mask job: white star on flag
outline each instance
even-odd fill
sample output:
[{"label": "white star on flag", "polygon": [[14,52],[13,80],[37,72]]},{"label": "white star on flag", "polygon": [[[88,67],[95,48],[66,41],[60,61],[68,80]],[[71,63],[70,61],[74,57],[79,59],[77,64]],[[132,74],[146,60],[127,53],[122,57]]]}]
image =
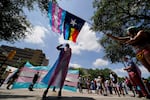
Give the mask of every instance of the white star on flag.
[{"label": "white star on flag", "polygon": [[54,16],[54,19],[57,20],[58,20],[58,18],[55,14]]},{"label": "white star on flag", "polygon": [[77,23],[76,24],[76,19],[73,20],[72,18],[70,24],[74,27]]}]

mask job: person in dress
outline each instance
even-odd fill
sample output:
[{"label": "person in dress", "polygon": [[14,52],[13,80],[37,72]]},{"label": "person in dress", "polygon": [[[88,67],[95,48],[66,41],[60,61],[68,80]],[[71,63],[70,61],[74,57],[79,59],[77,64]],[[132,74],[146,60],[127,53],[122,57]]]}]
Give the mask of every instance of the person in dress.
[{"label": "person in dress", "polygon": [[137,87],[135,88],[139,87],[143,96],[147,98],[150,98],[150,94],[147,88],[144,84],[142,80],[141,73],[141,71],[135,63],[131,60],[130,61],[128,57],[124,57],[124,61],[127,62],[127,67],[123,69],[127,71],[130,79],[133,85]]},{"label": "person in dress", "polygon": [[59,89],[58,96],[61,97],[61,94],[64,83],[67,73],[70,60],[72,53],[72,51],[68,43],[64,45],[66,46],[64,48],[62,43],[61,45],[60,45],[56,47],[58,51],[59,49],[60,53],[58,58],[52,67],[47,74],[43,79],[42,82],[46,84],[48,84],[48,86],[46,90],[45,90],[43,94],[43,98],[45,98],[47,94],[50,87],[51,86],[59,87]]}]

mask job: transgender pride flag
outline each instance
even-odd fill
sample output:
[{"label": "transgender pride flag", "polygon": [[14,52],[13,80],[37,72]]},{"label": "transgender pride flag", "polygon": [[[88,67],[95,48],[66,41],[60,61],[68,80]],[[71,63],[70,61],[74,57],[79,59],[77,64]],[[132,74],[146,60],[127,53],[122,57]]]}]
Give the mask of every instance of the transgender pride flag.
[{"label": "transgender pride flag", "polygon": [[64,84],[63,89],[70,90],[76,92],[77,90],[78,80],[79,74],[79,70],[68,70],[68,71]]},{"label": "transgender pride flag", "polygon": [[49,66],[34,66],[28,62],[26,62],[26,63],[21,70],[21,71],[18,78],[15,83],[14,83],[12,88],[15,89],[24,88],[28,88],[30,84],[31,84],[35,73],[39,72],[39,76],[38,80],[34,86],[34,88],[45,88],[48,86],[46,84],[42,83],[41,82],[42,79],[46,74],[49,69]]},{"label": "transgender pride flag", "polygon": [[62,33],[63,25],[66,13],[66,11],[61,8],[54,2],[50,1],[49,4],[48,12],[48,16],[50,21],[50,25],[52,29],[52,31],[56,32],[61,34]]},{"label": "transgender pride flag", "polygon": [[[38,80],[34,86],[34,88],[47,88],[47,84],[45,84],[42,82],[41,81],[45,75],[46,75],[50,68],[50,66],[34,66],[28,62],[26,62],[26,63],[22,69],[21,70],[20,74],[18,78],[14,83],[12,87],[12,89],[15,89],[28,88],[31,83],[35,73],[39,72],[40,76],[38,79]],[[77,86],[79,73],[79,70],[70,70],[72,69],[68,70],[68,71],[64,84],[63,89],[68,90],[74,92],[78,91],[77,90]]]}]

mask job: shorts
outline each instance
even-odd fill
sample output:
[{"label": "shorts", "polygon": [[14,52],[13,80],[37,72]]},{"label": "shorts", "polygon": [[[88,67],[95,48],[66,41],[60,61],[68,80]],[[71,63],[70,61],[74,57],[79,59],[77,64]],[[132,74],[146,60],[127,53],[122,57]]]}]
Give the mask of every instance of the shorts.
[{"label": "shorts", "polygon": [[145,49],[139,50],[138,50],[136,54],[136,58],[139,60],[143,60],[144,56],[145,55],[150,53],[150,50],[146,48]]}]

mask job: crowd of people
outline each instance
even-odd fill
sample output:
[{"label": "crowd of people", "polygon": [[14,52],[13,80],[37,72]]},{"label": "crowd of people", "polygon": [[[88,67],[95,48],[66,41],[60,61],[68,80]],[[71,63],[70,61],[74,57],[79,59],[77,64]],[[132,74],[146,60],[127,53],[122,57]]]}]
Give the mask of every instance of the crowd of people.
[{"label": "crowd of people", "polygon": [[[119,96],[120,98],[121,94],[123,96],[128,95],[130,90],[134,94],[131,96],[145,97],[149,99],[150,99],[150,84],[147,79],[142,78],[141,74],[141,70],[139,68],[131,59],[129,61],[129,58],[125,57],[124,60],[127,64],[127,66],[123,69],[129,74],[121,80],[118,80],[118,75],[114,72],[113,71],[109,72],[109,77],[105,78],[104,75],[101,74],[97,77],[91,80],[90,78],[83,78],[80,74],[78,84],[79,91],[80,93],[84,93],[83,89],[84,89],[89,93],[95,93],[99,95],[103,95],[105,96],[114,94]],[[50,86],[54,86],[53,91],[55,91],[55,86],[57,86],[60,88],[58,94],[59,97],[61,97],[62,88],[66,77],[69,63],[71,58],[72,52],[71,48],[70,48],[69,44],[66,44],[64,48],[62,43],[61,45],[57,46],[57,50],[61,51],[58,57],[58,58],[51,69],[49,71],[45,77],[43,78],[42,82],[48,85],[46,89],[43,94],[44,99],[47,95]],[[127,37],[117,37],[110,35],[112,34],[107,34],[107,36],[111,38],[119,41],[132,46],[134,47],[137,59],[141,62],[146,69],[150,72],[150,33],[147,32],[143,30],[140,30],[136,27],[131,27],[127,28],[128,32],[127,31],[128,35]],[[17,78],[19,74],[19,70],[9,79],[7,89],[9,89],[9,88]],[[38,78],[38,73],[34,76],[32,84],[29,86],[29,90],[33,92],[33,87],[36,82]],[[6,78],[2,78],[9,75],[6,73],[0,80],[0,86],[2,85],[5,79]]]},{"label": "crowd of people", "polygon": [[[105,96],[112,95],[118,95],[119,97],[122,96],[129,95],[129,91],[132,97],[145,97],[145,94],[144,96],[142,92],[143,86],[142,88],[140,84],[136,85],[135,83],[134,85],[132,80],[130,80],[130,77],[126,76],[121,80],[117,80],[119,79],[116,73],[115,72],[111,72],[108,74],[110,74],[109,78],[107,77],[106,79],[102,74],[97,77],[98,78],[92,79],[86,78],[81,76],[81,75],[79,76],[78,89],[80,93],[96,94]],[[146,91],[150,91],[150,84],[147,79],[141,78],[141,80],[143,83],[144,88],[148,90]],[[147,96],[146,98],[148,98]]]},{"label": "crowd of people", "polygon": [[134,60],[127,58],[129,57],[124,57],[124,61],[126,62],[126,67],[124,69],[128,74],[128,76],[124,77],[125,78],[119,80],[119,79],[118,75],[114,72],[113,71],[109,72],[109,77],[105,78],[104,75],[101,74],[96,78],[92,80],[89,79],[91,78],[83,78],[80,74],[79,79],[78,86],[80,94],[81,93],[83,93],[83,89],[87,90],[87,93],[94,93],[98,94],[103,95],[105,96],[114,94],[119,96],[119,98],[122,94],[124,96],[130,93],[128,92],[130,91],[134,94],[131,96],[136,97],[136,96],[140,97],[144,97],[150,99],[150,82],[146,79],[142,78],[142,73],[138,66],[132,61]]},{"label": "crowd of people", "polygon": [[[150,39],[150,34],[149,32],[139,28],[140,27],[132,26],[127,29],[127,36],[125,37],[120,37],[114,36],[110,34],[105,34],[109,37],[122,43],[126,45],[131,45],[134,49],[133,53],[135,50],[137,60],[141,62],[141,63],[147,70],[148,71],[150,72],[150,41],[149,37]],[[142,78],[141,80],[142,75],[141,77],[141,72],[138,66],[132,61],[128,61],[128,58],[126,58],[127,65],[129,65],[124,69],[126,70],[133,85],[137,87],[136,88],[138,87],[139,91],[142,97],[143,96],[147,98],[150,98],[150,93],[147,87],[145,86],[148,86],[144,84]]]}]

